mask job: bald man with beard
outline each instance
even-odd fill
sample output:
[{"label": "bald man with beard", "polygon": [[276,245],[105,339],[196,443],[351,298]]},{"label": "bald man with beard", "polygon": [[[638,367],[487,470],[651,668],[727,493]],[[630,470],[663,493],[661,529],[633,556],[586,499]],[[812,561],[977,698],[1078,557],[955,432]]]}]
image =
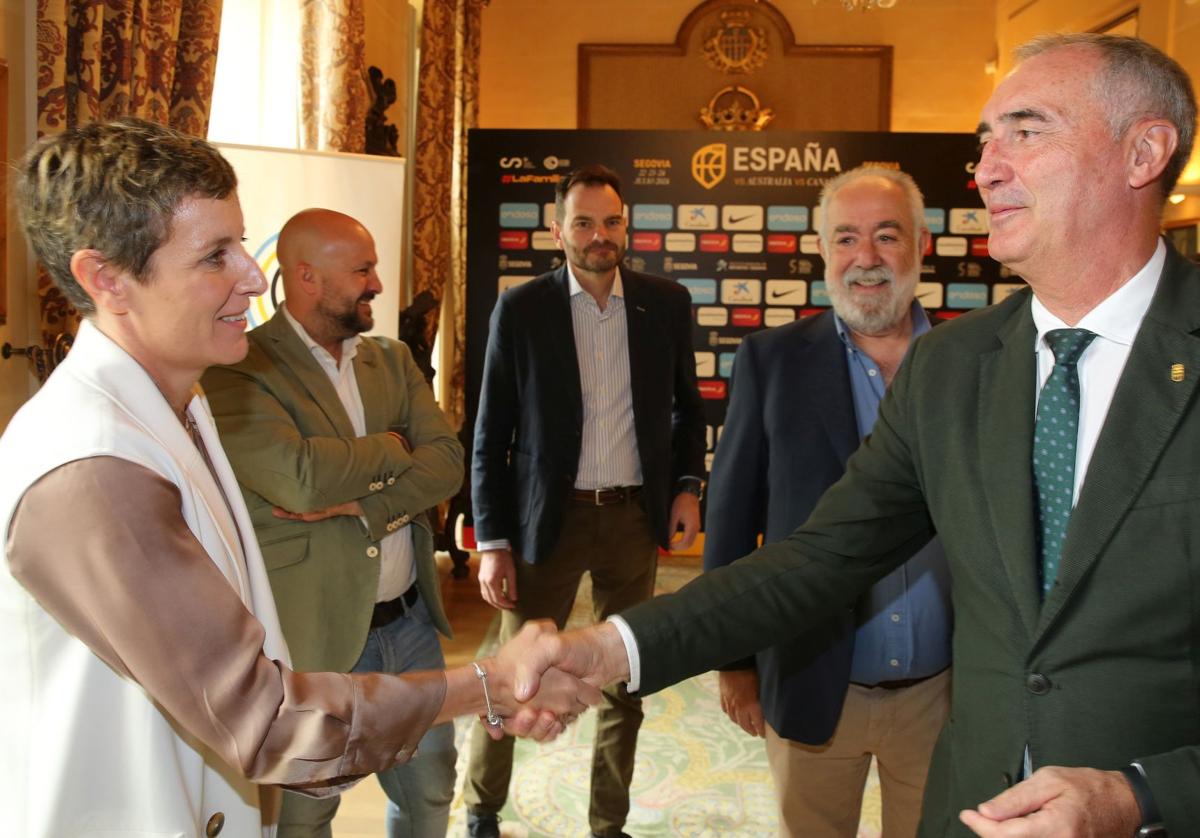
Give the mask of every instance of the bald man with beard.
[{"label": "bald man with beard", "polygon": [[[361,336],[374,326],[371,300],[381,291],[374,240],[356,219],[330,210],[309,209],[288,220],[276,245],[286,298],[271,320],[249,333],[250,352],[242,363],[211,369],[202,379],[224,444],[250,510],[293,661],[298,671],[401,672],[444,668],[437,631],[451,635],[438,588],[431,527],[423,511],[458,491],[463,477],[462,448],[405,344],[387,338]],[[443,724],[424,735],[415,760],[377,775],[389,799],[389,838],[445,834],[455,778],[453,728]],[[339,799],[318,800],[287,793],[280,821],[279,837],[328,836]]]}]

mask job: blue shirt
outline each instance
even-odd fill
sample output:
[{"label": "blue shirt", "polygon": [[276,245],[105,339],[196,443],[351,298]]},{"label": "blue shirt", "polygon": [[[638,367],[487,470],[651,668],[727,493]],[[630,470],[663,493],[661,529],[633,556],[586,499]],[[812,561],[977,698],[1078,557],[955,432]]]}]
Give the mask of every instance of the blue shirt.
[{"label": "blue shirt", "polygon": [[[871,685],[888,681],[927,677],[939,672],[950,664],[952,617],[949,595],[949,572],[940,540],[935,537],[908,561],[880,581],[861,597],[858,606],[858,622],[850,679],[858,683]],[[876,421],[885,386],[882,372],[870,357],[857,348],[847,327],[835,313],[836,331],[846,347],[852,394],[860,440],[869,435]],[[912,306],[913,340],[930,329],[929,317],[915,300]]]}]

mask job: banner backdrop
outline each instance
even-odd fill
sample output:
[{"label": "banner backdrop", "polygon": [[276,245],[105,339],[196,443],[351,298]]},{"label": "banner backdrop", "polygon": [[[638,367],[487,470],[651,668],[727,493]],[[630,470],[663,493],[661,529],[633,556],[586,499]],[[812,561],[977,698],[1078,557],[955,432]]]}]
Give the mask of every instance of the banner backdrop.
[{"label": "banner backdrop", "polygon": [[216,145],[235,169],[239,182],[238,195],[245,219],[247,248],[261,267],[269,283],[268,291],[253,301],[248,312],[249,326],[253,328],[268,320],[284,297],[275,248],[282,225],[293,215],[306,208],[321,207],[348,214],[360,221],[374,237],[379,264],[377,270],[384,290],[373,301],[374,328],[368,333],[397,338],[402,296],[401,258],[405,184],[405,161],[398,158],[342,153],[258,147],[220,143]]},{"label": "banner backdrop", "polygon": [[629,222],[626,263],[630,268],[671,278],[685,286],[692,296],[697,373],[706,408],[709,468],[724,417],[735,351],[745,335],[823,310],[829,304],[817,242],[816,202],[824,181],[866,162],[902,169],[912,175],[924,193],[931,241],[916,294],[926,309],[949,317],[996,302],[1023,285],[987,256],[988,223],[973,178],[978,143],[974,135],[919,133],[729,133],[661,131],[548,130],[544,131],[472,130],[469,135],[467,329],[467,421],[474,422],[490,314],[499,293],[562,264],[549,228],[554,212],[554,186],[571,168],[602,162],[620,175]]}]

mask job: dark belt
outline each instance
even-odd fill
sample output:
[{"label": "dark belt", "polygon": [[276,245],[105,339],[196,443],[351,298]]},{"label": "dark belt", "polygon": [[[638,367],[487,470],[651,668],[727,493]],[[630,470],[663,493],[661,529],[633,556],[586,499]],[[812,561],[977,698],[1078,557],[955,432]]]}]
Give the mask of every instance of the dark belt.
[{"label": "dark belt", "polygon": [[603,506],[621,503],[626,503],[641,495],[642,486],[623,486],[618,487],[603,488],[591,490],[573,489],[571,495],[572,501],[596,506]]},{"label": "dark belt", "polygon": [[374,607],[370,625],[371,629],[382,627],[407,614],[416,603],[419,596],[418,585],[415,583],[400,596],[390,601],[377,603]]},{"label": "dark belt", "polygon": [[938,672],[924,677],[886,681],[873,684],[865,684],[858,682],[850,682],[859,686],[874,689],[894,690],[908,688],[924,682],[936,677],[945,672],[948,667]]}]

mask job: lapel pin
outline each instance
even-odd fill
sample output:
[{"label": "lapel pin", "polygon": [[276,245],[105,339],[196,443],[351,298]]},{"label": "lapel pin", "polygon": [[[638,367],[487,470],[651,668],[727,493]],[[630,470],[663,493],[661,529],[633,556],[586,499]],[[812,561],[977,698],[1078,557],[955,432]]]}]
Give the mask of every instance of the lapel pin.
[{"label": "lapel pin", "polygon": [[1184,381],[1184,375],[1185,369],[1183,363],[1176,363],[1171,365],[1170,372],[1171,381],[1176,383]]}]

